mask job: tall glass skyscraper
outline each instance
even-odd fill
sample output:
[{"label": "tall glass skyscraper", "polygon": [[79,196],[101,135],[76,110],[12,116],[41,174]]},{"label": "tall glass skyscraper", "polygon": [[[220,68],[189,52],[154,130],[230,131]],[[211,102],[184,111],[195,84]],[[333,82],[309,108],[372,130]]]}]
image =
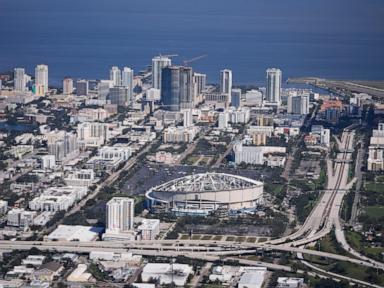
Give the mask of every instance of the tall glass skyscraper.
[{"label": "tall glass skyscraper", "polygon": [[281,93],[282,75],[282,71],[279,69],[275,68],[271,68],[266,70],[267,76],[266,97],[266,101],[280,105],[281,101]]},{"label": "tall glass skyscraper", "polygon": [[162,69],[166,67],[171,66],[171,59],[167,57],[163,56],[157,56],[152,59],[152,87],[156,89],[160,89],[161,91],[162,79]]},{"label": "tall glass skyscraper", "polygon": [[172,111],[179,111],[183,108],[193,108],[193,87],[194,89],[193,80],[193,71],[191,67],[171,66],[162,69],[162,80],[161,99],[164,109]]}]

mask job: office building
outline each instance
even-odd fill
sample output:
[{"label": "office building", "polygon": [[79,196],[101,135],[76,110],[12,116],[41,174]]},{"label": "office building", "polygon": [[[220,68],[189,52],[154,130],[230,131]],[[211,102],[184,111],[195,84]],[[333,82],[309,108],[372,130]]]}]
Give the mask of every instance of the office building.
[{"label": "office building", "polygon": [[121,86],[115,86],[109,90],[108,100],[112,101],[111,102],[111,104],[115,104],[119,106],[129,106],[131,103],[129,88],[128,88]]},{"label": "office building", "polygon": [[193,73],[192,68],[188,67],[175,66],[171,66],[163,69],[162,74],[162,80],[161,99],[164,109],[172,111],[179,111],[184,108],[193,108]]},{"label": "office building", "polygon": [[80,148],[99,147],[106,143],[109,138],[109,131],[107,123],[91,122],[84,122],[77,125],[77,141]]},{"label": "office building", "polygon": [[87,96],[88,94],[89,86],[88,81],[83,79],[84,80],[78,80],[76,83],[76,95],[79,96]]},{"label": "office building", "polygon": [[26,80],[25,69],[23,68],[15,68],[14,71],[14,90],[19,91],[25,91],[26,89]]},{"label": "office building", "polygon": [[132,99],[133,97],[133,90],[134,86],[133,81],[133,75],[134,73],[132,69],[127,67],[124,67],[122,71],[121,82],[121,86],[126,87],[128,90],[128,99]]},{"label": "office building", "polygon": [[228,95],[228,103],[231,103],[232,85],[232,71],[228,69],[225,69],[220,71],[220,92]]},{"label": "office building", "polygon": [[35,94],[41,96],[45,95],[49,90],[48,83],[48,66],[46,65],[40,64],[42,65],[37,65],[35,69]]},{"label": "office building", "polygon": [[309,96],[307,95],[300,95],[296,96],[288,96],[287,107],[287,112],[290,114],[294,114],[305,115],[309,113]]},{"label": "office building", "polygon": [[235,163],[238,164],[244,163],[249,164],[259,165],[263,165],[266,161],[265,155],[273,153],[286,153],[286,147],[268,146],[245,146],[240,142],[234,145],[233,149],[235,157]]},{"label": "office building", "polygon": [[231,94],[231,106],[236,107],[234,108],[239,108],[241,105],[241,97],[242,93],[241,89],[235,88],[233,88]]},{"label": "office building", "polygon": [[121,80],[121,73],[120,69],[116,66],[113,66],[110,71],[110,79],[112,82],[113,86],[121,86],[122,81]]},{"label": "office building", "polygon": [[134,210],[134,199],[123,197],[113,197],[107,204],[107,221],[106,226],[108,234],[117,234],[127,232],[133,230]]},{"label": "office building", "polygon": [[152,59],[152,86],[153,88],[161,90],[162,86],[162,69],[166,67],[171,66],[171,59],[167,57],[163,56],[157,56]]},{"label": "office building", "polygon": [[71,95],[73,92],[73,80],[71,78],[67,77],[65,77],[63,81],[63,94],[66,95]]},{"label": "office building", "polygon": [[8,208],[8,202],[4,200],[0,200],[0,215],[2,215],[6,213]]},{"label": "office building", "polygon": [[50,155],[54,155],[57,162],[64,162],[73,159],[78,156],[79,152],[76,134],[64,131],[52,131],[46,135],[47,141],[48,151]]},{"label": "office building", "polygon": [[149,282],[154,279],[158,281],[161,286],[172,284],[172,282],[178,287],[185,287],[188,280],[189,275],[193,273],[193,268],[186,264],[180,264],[176,263],[172,264],[166,263],[149,263],[144,266],[141,276],[143,282]]},{"label": "office building", "polygon": [[282,77],[282,73],[280,69],[272,68],[266,70],[267,76],[266,99],[267,102],[272,103],[279,105],[280,105],[281,101],[281,93]]},{"label": "office building", "polygon": [[95,174],[93,170],[91,169],[78,169],[80,170],[75,170],[70,172],[64,179],[65,183],[69,186],[80,186],[87,187],[92,185],[95,181]]},{"label": "office building", "polygon": [[113,81],[111,80],[100,80],[97,87],[98,87],[98,99],[101,100],[107,100],[109,95],[110,89],[113,88]]}]

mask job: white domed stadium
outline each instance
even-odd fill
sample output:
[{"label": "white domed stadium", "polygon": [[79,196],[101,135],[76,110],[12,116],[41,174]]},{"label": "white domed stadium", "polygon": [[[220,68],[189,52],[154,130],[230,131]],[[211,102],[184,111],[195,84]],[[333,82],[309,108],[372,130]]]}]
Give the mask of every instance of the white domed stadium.
[{"label": "white domed stadium", "polygon": [[146,192],[146,197],[154,204],[161,204],[165,205],[169,208],[176,209],[187,209],[214,210],[220,207],[230,209],[253,208],[262,200],[263,192],[263,183],[259,181],[236,175],[220,173],[203,173],[201,174],[195,174],[175,179],[160,185],[152,188]]}]

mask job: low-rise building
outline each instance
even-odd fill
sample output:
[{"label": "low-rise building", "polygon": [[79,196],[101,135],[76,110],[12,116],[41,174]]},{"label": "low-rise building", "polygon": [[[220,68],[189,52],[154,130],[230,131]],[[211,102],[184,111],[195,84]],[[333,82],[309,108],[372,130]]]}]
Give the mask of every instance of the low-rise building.
[{"label": "low-rise building", "polygon": [[192,267],[186,264],[180,264],[176,263],[172,264],[164,263],[149,263],[144,266],[141,276],[143,282],[148,282],[152,279],[158,279],[160,285],[164,285],[171,284],[173,281],[176,286],[180,286],[184,287],[186,285],[189,275],[194,273]]},{"label": "low-rise building", "polygon": [[93,170],[91,169],[82,169],[78,170],[72,171],[64,178],[65,183],[69,186],[79,186],[86,187],[90,186],[95,183],[95,174]]},{"label": "low-rise building", "polygon": [[304,287],[304,279],[302,278],[283,277],[278,277],[277,282],[277,288],[297,288]]},{"label": "low-rise building", "polygon": [[36,211],[26,211],[25,209],[21,208],[14,208],[8,212],[7,217],[7,225],[15,227],[26,228],[33,224],[34,218],[36,217],[37,213]]},{"label": "low-rise building", "polygon": [[176,127],[172,126],[167,128],[163,131],[163,142],[166,143],[190,143],[193,141],[197,134],[197,127]]},{"label": "low-rise building", "polygon": [[143,219],[140,226],[137,228],[141,236],[141,239],[144,240],[154,240],[158,235],[160,231],[160,220],[158,219]]},{"label": "low-rise building", "polygon": [[99,239],[99,235],[105,230],[101,227],[84,226],[78,225],[74,226],[70,225],[59,225],[53,232],[46,236],[45,240],[50,241],[75,241],[84,242],[95,241]]}]

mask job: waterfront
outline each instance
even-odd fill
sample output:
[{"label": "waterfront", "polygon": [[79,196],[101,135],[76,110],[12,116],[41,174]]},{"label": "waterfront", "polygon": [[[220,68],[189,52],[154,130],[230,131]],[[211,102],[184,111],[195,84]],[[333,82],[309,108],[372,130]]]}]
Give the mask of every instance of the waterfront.
[{"label": "waterfront", "polygon": [[336,2],[328,0],[308,4],[302,0],[281,1],[278,5],[269,1],[222,1],[216,0],[183,2],[172,0],[161,1],[147,0],[136,2],[115,0],[113,4],[99,0],[92,1],[88,0],[80,1],[68,0],[57,5],[56,1],[44,0],[31,1],[22,0],[18,1],[3,1],[0,13],[0,34],[5,35],[0,42],[0,71],[11,70],[17,66],[25,67],[30,74],[37,63],[49,64],[51,84],[58,85],[64,76],[91,78],[108,78],[108,70],[113,65],[130,66],[137,71],[149,64],[152,57],[159,53],[176,53],[180,55],[173,60],[179,62],[205,53],[209,56],[193,63],[195,69],[208,74],[208,82],[217,82],[219,70],[225,67],[232,68],[236,83],[253,83],[264,80],[266,67],[277,66],[284,71],[284,78],[300,76],[315,76],[342,79],[384,79],[384,58],[380,56],[384,44],[383,1],[369,1],[360,6],[357,1],[340,0]]}]

